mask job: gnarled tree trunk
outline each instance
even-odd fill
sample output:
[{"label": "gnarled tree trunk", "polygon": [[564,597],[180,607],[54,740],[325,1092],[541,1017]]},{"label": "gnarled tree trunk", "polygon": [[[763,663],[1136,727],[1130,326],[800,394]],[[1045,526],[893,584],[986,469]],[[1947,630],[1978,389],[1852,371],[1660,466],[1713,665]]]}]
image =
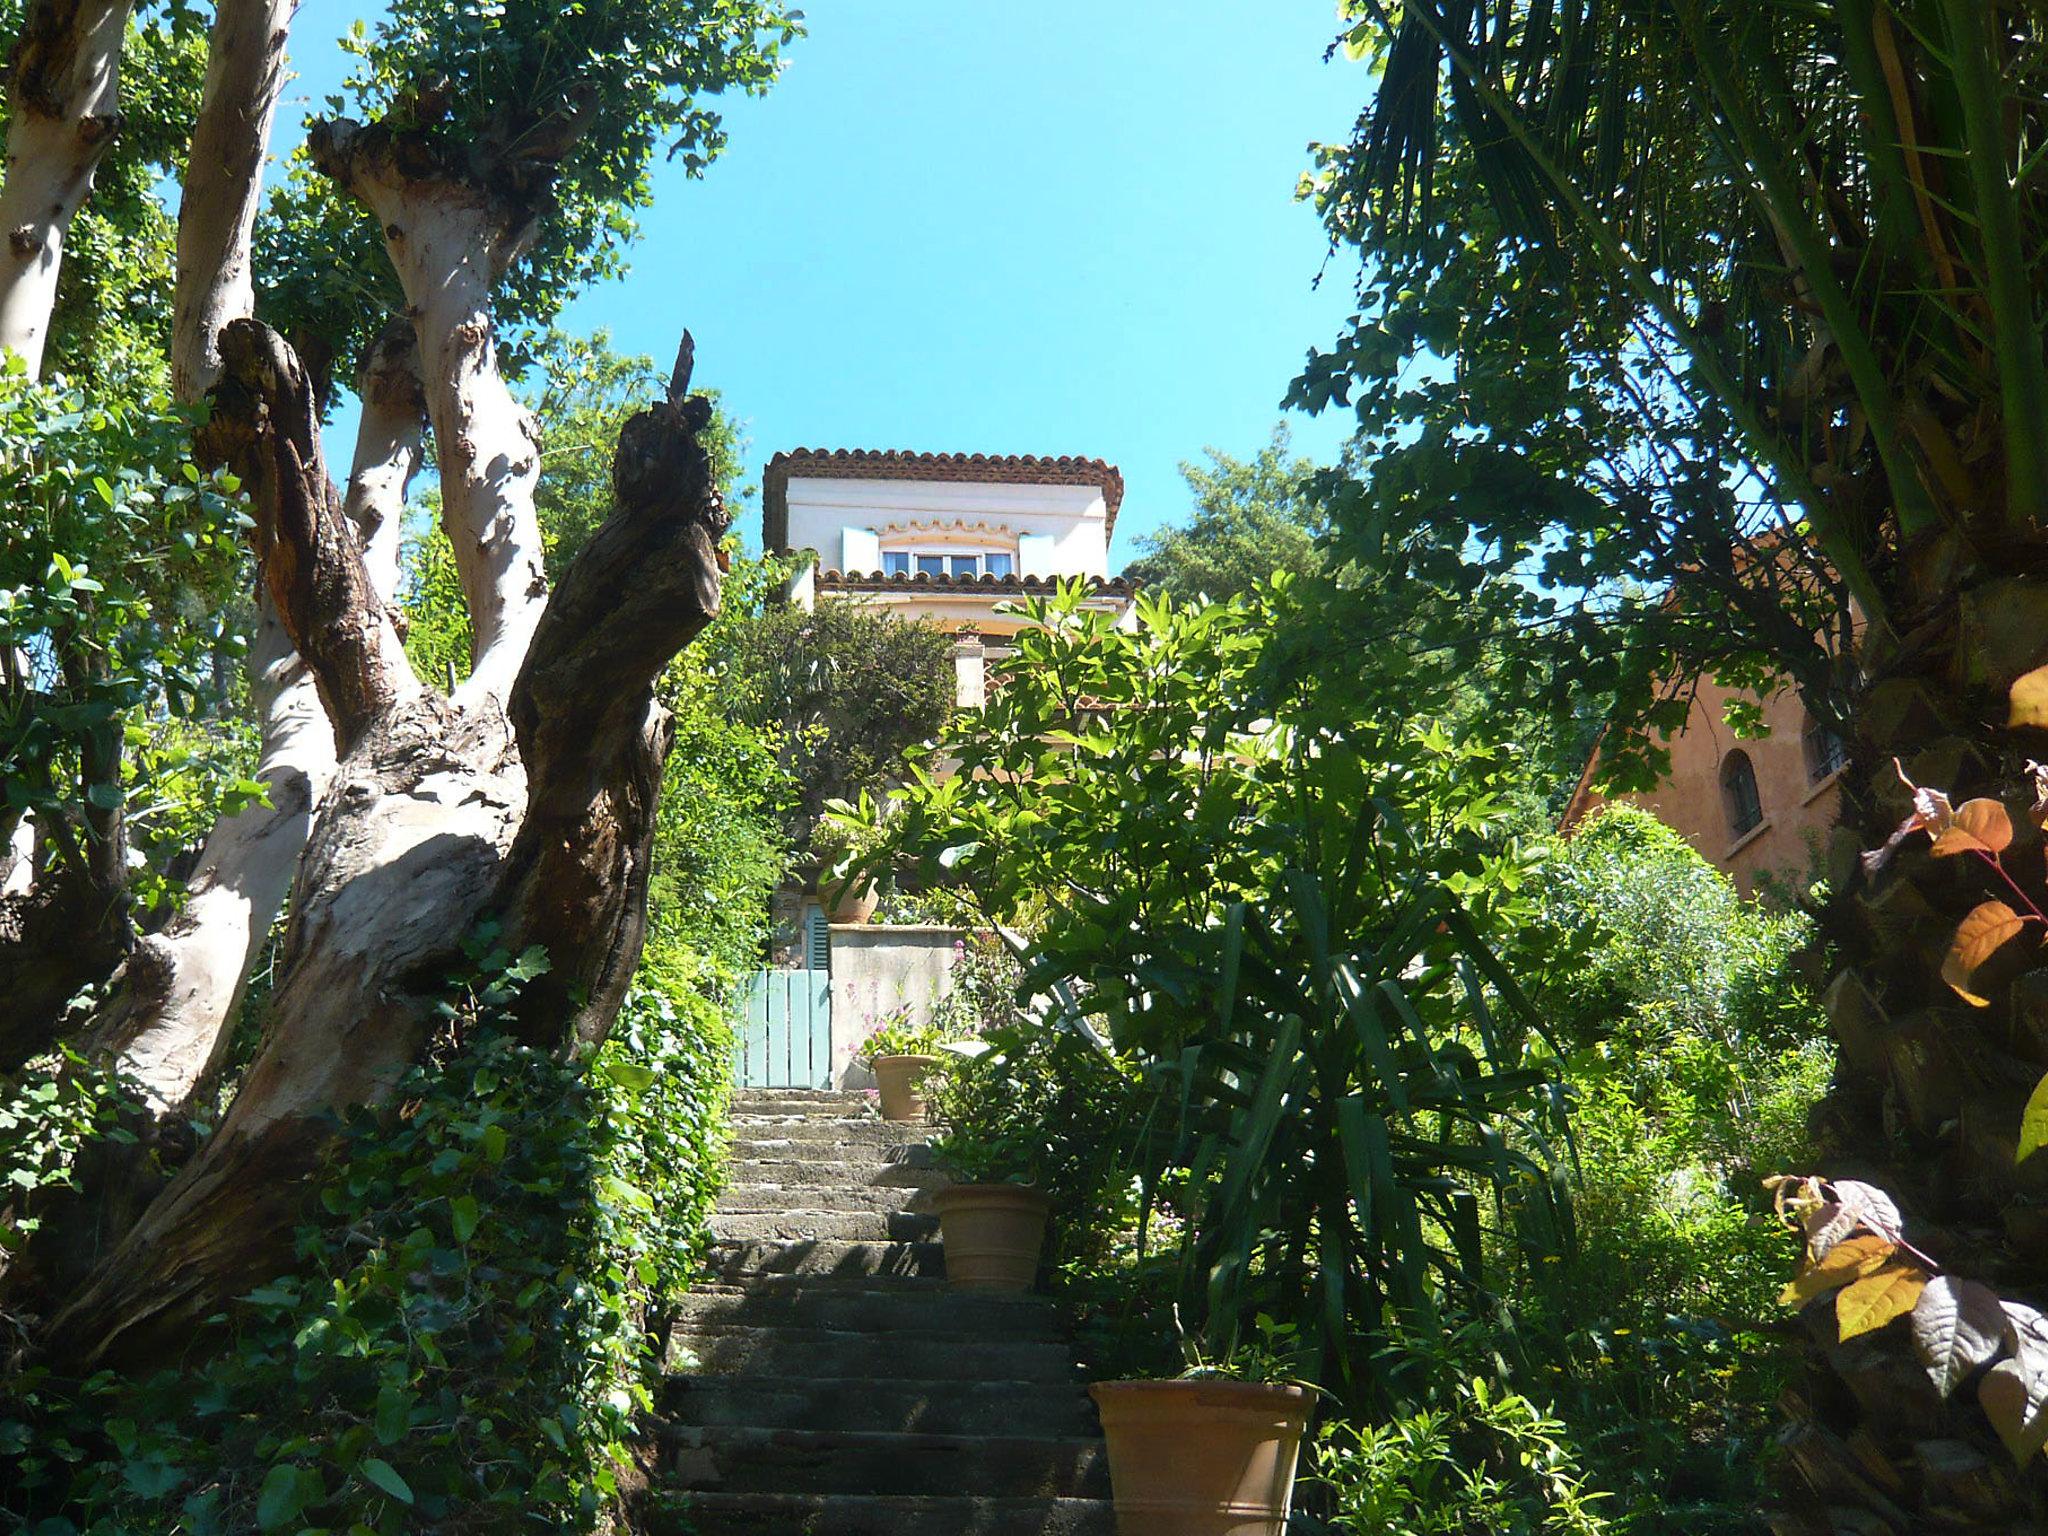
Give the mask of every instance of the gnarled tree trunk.
[{"label": "gnarled tree trunk", "polygon": [[344,750],[299,869],[268,1035],[223,1124],[48,1326],[46,1347],[70,1361],[152,1361],[170,1354],[238,1288],[284,1264],[306,1177],[350,1107],[381,1102],[424,1049],[463,934],[488,915],[513,946],[542,945],[554,968],[522,996],[522,1020],[533,1041],[569,1048],[602,1040],[639,953],[655,806],[667,736],[652,687],[666,661],[717,612],[717,540],[727,526],[709,458],[696,437],[709,420],[709,403],[688,397],[685,365],[669,397],[627,424],[615,462],[616,508],[549,601],[503,706],[493,694],[449,701],[415,680],[322,463],[309,383],[287,346],[268,329],[246,320],[228,328],[215,425],[255,496],[264,582],[314,676]]}]

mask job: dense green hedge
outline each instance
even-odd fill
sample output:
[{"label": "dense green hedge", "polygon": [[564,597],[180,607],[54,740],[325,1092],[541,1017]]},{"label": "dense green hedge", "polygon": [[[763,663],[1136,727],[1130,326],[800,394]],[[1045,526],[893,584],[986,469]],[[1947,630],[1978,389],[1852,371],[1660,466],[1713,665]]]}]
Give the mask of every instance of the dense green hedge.
[{"label": "dense green hedge", "polygon": [[321,1179],[291,1273],[253,1290],[220,1322],[223,1348],[197,1367],[136,1382],[111,1373],[69,1380],[57,1361],[24,1374],[16,1401],[0,1407],[0,1509],[41,1536],[327,1530],[355,1535],[419,1530],[590,1529],[623,1498],[621,1478],[658,1363],[660,1313],[690,1281],[716,1179],[729,1058],[726,1025],[674,956],[656,958],[665,987],[636,990],[613,1037],[586,1071],[521,1045],[492,1027],[496,1014],[539,959],[494,952],[487,937],[473,946],[477,970],[452,992],[447,1049],[408,1079],[392,1109],[355,1119]]}]

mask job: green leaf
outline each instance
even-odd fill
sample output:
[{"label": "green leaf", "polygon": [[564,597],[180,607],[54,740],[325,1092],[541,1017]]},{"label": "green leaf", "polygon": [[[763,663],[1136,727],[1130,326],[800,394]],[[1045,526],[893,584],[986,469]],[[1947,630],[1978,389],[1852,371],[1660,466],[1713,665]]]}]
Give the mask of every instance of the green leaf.
[{"label": "green leaf", "polygon": [[2023,1162],[2035,1152],[2048,1145],[2048,1075],[2044,1075],[2031,1094],[2022,1116],[2016,1162]]},{"label": "green leaf", "polygon": [[381,1490],[405,1504],[410,1505],[414,1502],[413,1492],[400,1474],[382,1459],[375,1457],[365,1457],[358,1468],[365,1478]]},{"label": "green leaf", "polygon": [[306,1506],[304,1469],[293,1463],[274,1464],[265,1477],[259,1491],[256,1514],[259,1528],[266,1532],[278,1529],[296,1518]]},{"label": "green leaf", "polygon": [[480,1207],[475,1197],[466,1194],[453,1197],[450,1201],[451,1222],[454,1235],[458,1242],[467,1243],[478,1227],[481,1215]]}]

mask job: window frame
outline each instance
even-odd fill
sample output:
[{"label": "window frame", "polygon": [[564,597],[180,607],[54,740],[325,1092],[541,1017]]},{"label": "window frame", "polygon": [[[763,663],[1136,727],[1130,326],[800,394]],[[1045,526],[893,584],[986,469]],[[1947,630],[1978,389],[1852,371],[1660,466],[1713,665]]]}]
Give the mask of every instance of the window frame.
[{"label": "window frame", "polygon": [[1737,747],[1723,757],[1718,776],[1723,813],[1731,836],[1738,842],[1753,833],[1767,821],[1753,761],[1746,752]]}]

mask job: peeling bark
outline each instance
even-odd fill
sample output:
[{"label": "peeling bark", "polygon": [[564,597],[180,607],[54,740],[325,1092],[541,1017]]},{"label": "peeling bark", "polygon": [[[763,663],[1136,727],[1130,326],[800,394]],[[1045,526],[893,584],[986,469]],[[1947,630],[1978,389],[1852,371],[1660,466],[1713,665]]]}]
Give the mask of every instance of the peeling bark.
[{"label": "peeling bark", "polygon": [[429,139],[338,119],[316,125],[308,143],[316,166],[375,213],[405,293],[419,346],[420,370],[439,463],[443,518],[469,609],[474,640],[471,676],[459,692],[466,703],[484,695],[503,701],[524,659],[547,598],[542,542],[533,503],[540,461],[537,429],[529,413],[511,394],[497,367],[491,289],[527,237],[540,193],[517,181],[495,182],[468,157],[457,158]]},{"label": "peeling bark", "polygon": [[[465,703],[413,687],[358,722],[300,864],[269,1034],[222,1125],[52,1322],[44,1342],[52,1359],[143,1364],[172,1357],[235,1291],[285,1264],[305,1184],[350,1108],[381,1103],[428,1045],[461,939],[486,912],[503,920],[508,938],[545,945],[556,969],[522,1001],[529,1037],[552,1046],[595,1043],[608,1028],[643,934],[646,872],[667,729],[652,692],[662,666],[717,612],[717,540],[727,526],[707,454],[696,442],[709,404],[681,399],[685,369],[674,396],[628,423],[615,462],[616,510],[571,567],[537,629],[534,653],[511,691],[512,720],[488,694]],[[352,545],[307,538],[290,556],[312,567],[284,590],[356,603],[354,620],[285,613],[306,632],[363,634],[374,627],[375,593],[336,564],[362,569]],[[228,368],[277,419],[297,419],[292,394],[304,376],[274,335],[239,340],[231,327]],[[280,536],[266,545],[266,569],[287,546]]]},{"label": "peeling bark", "polygon": [[251,241],[261,196],[267,146],[286,71],[285,44],[298,0],[218,0],[201,103],[189,154],[179,213],[172,363],[173,388],[181,400],[199,399],[220,375],[219,333],[228,322],[254,313]]},{"label": "peeling bark", "polygon": [[354,460],[343,507],[354,528],[373,587],[388,605],[395,599],[400,574],[402,522],[408,487],[422,464],[426,405],[419,369],[417,345],[411,325],[403,319],[393,321],[378,338],[359,369],[355,388],[362,407]]},{"label": "peeling bark", "polygon": [[32,377],[40,374],[66,235],[71,221],[89,194],[96,165],[119,126],[118,71],[131,0],[32,0],[10,63],[5,178],[0,187],[0,344],[21,354]]}]

